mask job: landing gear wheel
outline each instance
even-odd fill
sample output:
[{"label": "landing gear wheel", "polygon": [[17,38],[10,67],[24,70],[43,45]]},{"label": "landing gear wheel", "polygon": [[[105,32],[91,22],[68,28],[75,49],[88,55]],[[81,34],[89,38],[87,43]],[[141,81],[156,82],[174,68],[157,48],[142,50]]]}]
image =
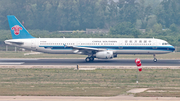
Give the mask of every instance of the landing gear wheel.
[{"label": "landing gear wheel", "polygon": [[87,62],[93,62],[94,61],[94,57],[88,57],[84,60]]},{"label": "landing gear wheel", "polygon": [[152,60],[155,62],[157,62],[157,59],[155,58]]},{"label": "landing gear wheel", "polygon": [[157,62],[156,55],[155,54],[153,55],[154,57],[153,61],[156,62]]},{"label": "landing gear wheel", "polygon": [[90,57],[90,62],[93,62],[94,61],[94,57]]},{"label": "landing gear wheel", "polygon": [[86,62],[90,62],[90,58],[88,56],[85,60]]},{"label": "landing gear wheel", "polygon": [[87,62],[93,62],[94,61],[94,57],[88,57],[84,60]]}]

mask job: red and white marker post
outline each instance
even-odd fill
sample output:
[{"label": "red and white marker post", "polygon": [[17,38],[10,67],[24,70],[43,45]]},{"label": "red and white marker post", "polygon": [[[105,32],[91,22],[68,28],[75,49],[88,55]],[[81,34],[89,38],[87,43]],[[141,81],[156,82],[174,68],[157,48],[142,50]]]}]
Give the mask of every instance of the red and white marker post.
[{"label": "red and white marker post", "polygon": [[[141,61],[138,57],[136,60],[135,58],[135,62],[140,73],[142,70],[141,64],[142,66]],[[138,72],[137,75],[137,79],[136,83],[138,84]]]},{"label": "red and white marker post", "polygon": [[141,72],[142,70],[141,64],[142,66],[141,61],[138,57],[136,60],[135,58],[135,62],[138,68],[139,72]]}]

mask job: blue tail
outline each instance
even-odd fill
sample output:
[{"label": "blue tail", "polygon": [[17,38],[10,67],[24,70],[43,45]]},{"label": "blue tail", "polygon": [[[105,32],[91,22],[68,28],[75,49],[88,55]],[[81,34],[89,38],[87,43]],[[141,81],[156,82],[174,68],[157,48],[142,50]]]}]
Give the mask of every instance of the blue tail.
[{"label": "blue tail", "polygon": [[13,40],[14,39],[21,39],[34,38],[34,37],[29,34],[29,33],[19,21],[14,15],[9,15],[7,16],[10,28]]}]

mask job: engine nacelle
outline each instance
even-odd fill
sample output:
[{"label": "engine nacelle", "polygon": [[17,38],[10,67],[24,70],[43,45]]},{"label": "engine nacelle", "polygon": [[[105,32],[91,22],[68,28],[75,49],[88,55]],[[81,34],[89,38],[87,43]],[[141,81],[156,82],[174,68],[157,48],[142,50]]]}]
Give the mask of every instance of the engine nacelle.
[{"label": "engine nacelle", "polygon": [[113,57],[113,51],[104,51],[100,52],[97,52],[96,54],[96,58],[101,59],[112,59]]}]

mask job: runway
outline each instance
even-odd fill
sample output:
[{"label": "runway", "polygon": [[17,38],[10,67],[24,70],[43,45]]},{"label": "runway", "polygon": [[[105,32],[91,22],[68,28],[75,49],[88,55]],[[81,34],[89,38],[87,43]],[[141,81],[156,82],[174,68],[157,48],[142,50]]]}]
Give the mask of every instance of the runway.
[{"label": "runway", "polygon": [[[136,66],[134,60],[132,59],[120,59],[104,60],[98,60],[98,59],[93,62],[88,62],[88,63],[83,60],[85,59],[0,59],[0,65],[55,65],[64,66],[62,65],[71,66],[78,65],[95,66]],[[180,60],[158,60],[158,62],[154,62],[150,59],[142,59],[141,62],[142,62],[142,66],[180,66]]]}]

